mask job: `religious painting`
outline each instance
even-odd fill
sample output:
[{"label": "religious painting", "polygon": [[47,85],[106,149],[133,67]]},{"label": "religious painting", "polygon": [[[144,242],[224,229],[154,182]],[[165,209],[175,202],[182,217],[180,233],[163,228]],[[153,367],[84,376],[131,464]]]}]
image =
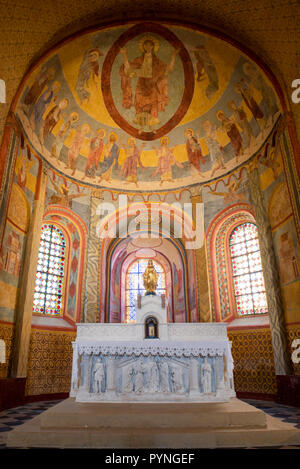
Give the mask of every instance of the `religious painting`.
[{"label": "religious painting", "polygon": [[[273,231],[273,235],[275,252],[278,264],[278,268],[281,284],[287,284],[299,280],[300,272],[299,243],[294,223],[292,218],[289,219],[277,226]],[[293,300],[289,297],[288,301]]]},{"label": "religious painting", "polygon": [[25,233],[27,232],[30,216],[30,208],[29,203],[22,189],[15,182],[12,186],[9,205],[7,217],[11,222]]},{"label": "religious painting", "polygon": [[[195,28],[170,23],[146,22],[133,22],[84,31],[55,48],[35,66],[22,85],[16,107],[17,117],[32,148],[61,176],[88,186],[140,192],[170,190],[199,183],[207,183],[225,176],[246,162],[257,152],[270,136],[280,119],[281,109],[274,87],[260,66],[238,47],[221,38]],[[277,162],[270,156],[262,164],[271,165],[274,177],[278,176]],[[24,170],[20,170],[20,184],[24,179]]]},{"label": "religious painting", "polygon": [[[286,231],[280,235],[278,243],[278,253],[280,272],[280,276],[282,283],[287,283],[295,280],[299,277],[300,267],[299,261],[298,257],[292,236],[290,232]],[[299,253],[299,248],[297,250]]]},{"label": "religious painting", "polygon": [[0,256],[0,269],[10,274],[15,277],[18,277],[20,272],[23,245],[24,237],[21,233],[16,230],[8,223],[6,229]]},{"label": "religious painting", "polygon": [[269,218],[272,228],[277,227],[289,218],[292,214],[292,208],[289,194],[288,189],[286,183],[282,182],[278,184],[271,195],[269,202],[268,211]]},{"label": "religious painting", "polygon": [[192,63],[188,53],[183,44],[171,31],[161,25],[153,24],[139,24],[122,34],[112,46],[105,59],[102,70],[102,90],[105,103],[111,115],[120,127],[132,135],[147,140],[151,140],[163,136],[179,122],[186,112],[192,99],[194,88]]}]

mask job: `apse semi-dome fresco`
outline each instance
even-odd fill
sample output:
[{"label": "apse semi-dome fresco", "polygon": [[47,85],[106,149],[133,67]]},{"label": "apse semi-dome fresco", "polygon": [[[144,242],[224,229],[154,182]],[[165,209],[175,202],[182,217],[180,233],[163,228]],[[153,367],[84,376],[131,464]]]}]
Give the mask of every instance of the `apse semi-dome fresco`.
[{"label": "apse semi-dome fresco", "polygon": [[250,158],[261,146],[273,129],[280,114],[280,106],[272,85],[260,67],[240,50],[227,42],[209,33],[177,25],[150,23],[133,23],[85,32],[63,43],[39,62],[23,83],[17,106],[17,116],[33,149],[61,174],[88,185],[106,187],[113,189],[150,191],[174,189],[208,181],[228,173]]}]

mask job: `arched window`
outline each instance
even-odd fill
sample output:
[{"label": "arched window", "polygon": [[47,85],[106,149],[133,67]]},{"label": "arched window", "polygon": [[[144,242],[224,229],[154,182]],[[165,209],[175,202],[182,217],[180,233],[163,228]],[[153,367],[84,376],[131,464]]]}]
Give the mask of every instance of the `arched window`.
[{"label": "arched window", "polygon": [[50,224],[43,224],[42,229],[38,258],[33,306],[33,313],[45,315],[58,316],[62,316],[62,296],[65,256],[66,245],[64,236],[61,230],[54,225]]},{"label": "arched window", "polygon": [[268,311],[264,280],[261,259],[257,230],[256,224],[247,222],[239,225],[232,232],[230,236],[229,244],[233,275],[234,291],[238,316],[267,313]]},{"label": "arched window", "polygon": [[[149,259],[138,259],[129,266],[126,276],[125,296],[125,300],[126,322],[134,322],[136,319],[136,307],[135,302],[138,294],[144,295],[145,291],[143,283],[143,274],[147,267]],[[159,275],[158,277],[157,294],[161,295],[166,293],[166,288],[165,273],[163,268],[159,262],[153,260],[153,265],[156,271]]]}]

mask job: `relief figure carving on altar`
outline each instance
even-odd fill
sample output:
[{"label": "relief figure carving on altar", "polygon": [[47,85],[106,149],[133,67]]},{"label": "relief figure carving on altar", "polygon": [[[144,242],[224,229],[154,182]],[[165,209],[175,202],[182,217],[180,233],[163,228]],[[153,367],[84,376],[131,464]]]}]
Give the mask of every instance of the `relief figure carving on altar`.
[{"label": "relief figure carving on altar", "polygon": [[143,392],[145,388],[145,376],[147,371],[146,368],[145,364],[143,360],[139,360],[133,369],[134,371],[134,389],[135,393],[139,394]]},{"label": "relief figure carving on altar", "polygon": [[171,389],[173,393],[180,393],[184,392],[182,377],[182,368],[177,366],[178,365],[172,365],[170,368]]},{"label": "relief figure carving on altar", "polygon": [[183,380],[183,368],[177,364],[168,364],[169,360],[156,358],[158,359],[145,358],[147,359],[143,359],[135,360],[131,365],[122,367],[122,381],[120,387],[120,393],[133,393],[137,394],[148,393],[181,393],[185,392]]},{"label": "relief figure carving on altar", "polygon": [[146,380],[146,391],[149,392],[153,393],[154,392],[158,392],[159,388],[159,372],[156,361],[154,360],[150,360],[147,365]]},{"label": "relief figure carving on altar", "polygon": [[122,377],[121,388],[121,392],[133,392],[134,386],[134,369],[131,365],[130,367],[124,367],[122,371]]},{"label": "relief figure carving on altar", "polygon": [[208,393],[212,392],[212,368],[208,361],[207,356],[206,358],[205,356],[204,361],[200,367],[200,380],[203,394],[204,393]]},{"label": "relief figure carving on altar", "polygon": [[73,362],[78,367],[78,371],[73,370],[72,381],[72,392],[79,392],[84,400],[97,402],[106,400],[113,401],[128,400],[147,401],[172,401],[181,400],[185,397],[192,400],[197,399],[210,402],[216,398],[219,401],[233,390],[232,375],[232,366],[229,365],[227,379],[224,375],[224,364],[222,355],[211,358],[202,355],[192,356],[177,355],[178,351],[171,355],[169,349],[165,355],[147,353],[143,355],[133,353],[127,354],[112,353],[107,350],[99,353],[91,347],[84,353],[79,352],[80,359]]},{"label": "relief figure carving on altar", "polygon": [[147,366],[144,360],[136,360],[129,366],[124,366],[122,370],[122,374],[121,393],[130,393],[135,392],[133,393],[139,394],[143,393],[147,387]]},{"label": "relief figure carving on altar", "polygon": [[101,358],[98,358],[94,366],[93,371],[93,386],[94,392],[100,393],[105,391],[104,386],[105,388],[105,367]]}]

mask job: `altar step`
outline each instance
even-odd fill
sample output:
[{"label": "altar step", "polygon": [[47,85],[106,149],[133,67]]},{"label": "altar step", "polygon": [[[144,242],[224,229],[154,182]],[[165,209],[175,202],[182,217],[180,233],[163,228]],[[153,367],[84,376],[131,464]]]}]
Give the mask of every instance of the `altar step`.
[{"label": "altar step", "polygon": [[300,445],[300,430],[267,415],[262,411],[235,398],[226,403],[201,404],[197,403],[147,404],[95,403],[76,403],[74,398],[69,398],[22,425],[17,427],[8,434],[7,447],[46,448],[207,448]]}]

